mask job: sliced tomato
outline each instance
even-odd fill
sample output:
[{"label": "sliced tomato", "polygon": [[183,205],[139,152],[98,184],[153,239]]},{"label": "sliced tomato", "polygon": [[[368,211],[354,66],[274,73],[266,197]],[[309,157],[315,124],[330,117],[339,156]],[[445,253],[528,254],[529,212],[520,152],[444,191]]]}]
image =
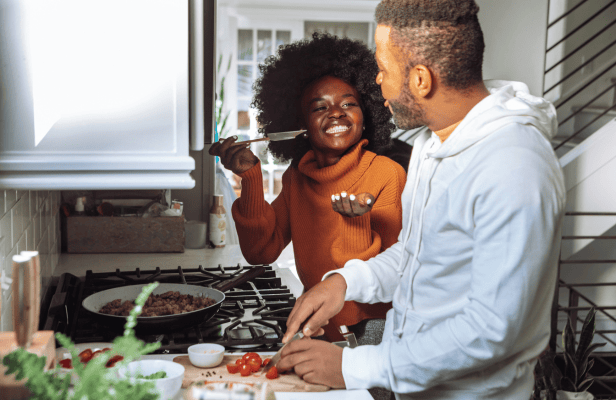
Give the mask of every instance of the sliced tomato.
[{"label": "sliced tomato", "polygon": [[252,358],[250,359],[248,359],[247,364],[250,368],[252,372],[257,372],[261,367],[261,361],[260,359]]},{"label": "sliced tomato", "polygon": [[72,360],[67,358],[60,361],[59,362],[62,368],[68,369],[72,369],[73,368],[72,364]]},{"label": "sliced tomato", "polygon": [[91,357],[90,360],[93,359],[99,355],[103,353],[103,351],[102,350],[98,350],[94,352]]},{"label": "sliced tomato", "polygon": [[111,348],[104,348],[103,347],[102,352],[106,352],[111,350]]},{"label": "sliced tomato", "polygon": [[116,355],[112,357],[111,357],[106,364],[107,369],[108,368],[112,368],[118,362],[123,360],[124,358],[124,357],[120,355]]},{"label": "sliced tomato", "polygon": [[244,365],[246,364],[246,360],[242,358],[240,358],[235,361],[236,364],[242,366],[240,365]]},{"label": "sliced tomato", "polygon": [[91,349],[90,348],[86,348],[88,349],[83,350],[79,355],[81,362],[85,364],[86,363],[91,360],[93,353]]},{"label": "sliced tomato", "polygon": [[226,365],[227,371],[232,374],[234,374],[240,371],[240,365],[233,363]]},{"label": "sliced tomato", "polygon": [[263,368],[264,367],[268,365],[271,360],[270,358],[265,358],[262,363]]},{"label": "sliced tomato", "polygon": [[240,372],[241,376],[249,376],[251,373],[251,369],[249,365],[245,364],[244,364],[240,366]]},{"label": "sliced tomato", "polygon": [[276,367],[274,366],[272,366],[267,373],[266,376],[267,379],[276,379],[278,376],[278,372]]}]

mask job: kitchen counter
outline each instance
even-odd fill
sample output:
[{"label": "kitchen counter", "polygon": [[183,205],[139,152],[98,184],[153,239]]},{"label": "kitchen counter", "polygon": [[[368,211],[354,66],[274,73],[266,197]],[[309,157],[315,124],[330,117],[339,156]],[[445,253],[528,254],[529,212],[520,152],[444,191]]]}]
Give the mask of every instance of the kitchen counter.
[{"label": "kitchen counter", "polygon": [[[223,248],[211,249],[186,249],[184,253],[121,253],[99,254],[74,254],[62,253],[53,275],[58,276],[64,273],[70,273],[77,276],[85,276],[87,269],[96,272],[108,272],[117,269],[123,270],[139,268],[145,270],[160,267],[161,269],[176,268],[180,265],[184,268],[195,268],[199,266],[209,267],[221,264],[225,266],[240,264],[247,264],[241,253],[239,245],[228,245]],[[281,392],[276,393],[276,400],[374,400],[367,390],[331,390],[333,391],[315,393]],[[299,297],[303,291],[303,287],[293,272],[286,265],[280,266],[276,262],[273,266],[278,272],[295,297]],[[182,354],[156,354],[143,356],[142,359],[161,359],[170,360]],[[179,395],[175,400],[182,400],[184,395]],[[183,388],[182,393],[186,393]]]},{"label": "kitchen counter", "polygon": [[[374,400],[374,399],[367,390],[332,390],[325,392],[275,392],[276,400]],[[163,354],[159,355],[150,355],[142,356],[141,359],[157,359],[172,360],[176,357],[188,354]],[[181,389],[180,393],[176,396],[174,400],[183,400],[188,389]],[[271,356],[276,353],[271,352],[259,352],[263,356]]]}]

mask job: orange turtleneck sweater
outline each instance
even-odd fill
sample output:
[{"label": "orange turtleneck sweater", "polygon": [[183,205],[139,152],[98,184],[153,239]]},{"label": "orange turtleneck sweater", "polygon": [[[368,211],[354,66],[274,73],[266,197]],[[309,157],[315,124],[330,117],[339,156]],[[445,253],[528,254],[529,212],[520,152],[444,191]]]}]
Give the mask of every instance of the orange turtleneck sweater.
[{"label": "orange turtleneck sweater", "polygon": [[[353,259],[367,260],[381,252],[396,242],[402,225],[401,195],[406,181],[406,174],[401,166],[387,157],[379,156],[362,148],[369,142],[364,138],[346,153],[336,165],[318,169],[312,150],[302,158],[297,167],[291,166],[283,173],[281,194],[270,204],[264,200],[262,175],[260,164],[241,174],[242,182],[241,196],[233,204],[232,213],[237,229],[241,250],[246,260],[252,264],[273,263],[292,240],[298,275],[306,291],[320,282],[326,272],[343,267],[346,261]],[[347,302],[341,312],[333,318],[325,329],[327,340],[343,340],[337,330],[340,325],[350,326],[367,319],[384,317],[391,304],[366,304]],[[375,196],[375,202],[371,211],[359,217],[351,218],[345,217],[333,211],[330,196],[343,191],[352,194],[367,192]]]}]

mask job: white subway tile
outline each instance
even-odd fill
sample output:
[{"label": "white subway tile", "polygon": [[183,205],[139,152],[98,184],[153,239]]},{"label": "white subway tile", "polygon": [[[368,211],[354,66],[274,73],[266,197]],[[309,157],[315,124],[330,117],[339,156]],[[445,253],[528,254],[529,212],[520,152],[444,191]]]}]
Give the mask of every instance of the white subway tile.
[{"label": "white subway tile", "polygon": [[2,319],[2,331],[14,331],[13,326],[13,312],[12,295],[10,293],[5,307],[4,300],[2,307],[4,311]]},{"label": "white subway tile", "polygon": [[18,202],[22,201],[20,199],[11,210],[12,218],[12,247],[16,246],[17,242],[21,236],[21,234],[23,231],[23,216],[21,213],[21,204]]},{"label": "white subway tile", "polygon": [[12,190],[8,189],[10,190],[5,190],[5,198],[6,206],[5,204],[6,210],[7,213],[14,205],[17,201],[17,195],[15,190]]},{"label": "white subway tile", "polygon": [[13,273],[12,257],[17,254],[16,247],[9,251],[9,252],[5,258],[4,265],[5,276],[7,276],[12,279]]},{"label": "white subway tile", "polygon": [[18,255],[21,251],[26,251],[27,249],[27,242],[25,230],[24,232],[19,239],[16,246],[16,251]]},{"label": "white subway tile", "polygon": [[51,221],[51,198],[52,197],[48,196],[45,201],[44,204],[44,209],[43,207],[44,215],[43,222],[44,226],[43,229],[47,231]]},{"label": "white subway tile", "polygon": [[5,247],[5,254],[13,248],[12,237],[12,217],[11,212],[7,212],[0,220],[0,238],[4,238],[3,246]]},{"label": "white subway tile", "polygon": [[5,214],[6,210],[5,205],[6,204],[5,197],[5,190],[0,190],[0,217],[1,217]]},{"label": "white subway tile", "polygon": [[25,232],[26,240],[26,249],[29,251],[33,251],[35,247],[34,238],[34,225],[32,222],[28,227]]}]

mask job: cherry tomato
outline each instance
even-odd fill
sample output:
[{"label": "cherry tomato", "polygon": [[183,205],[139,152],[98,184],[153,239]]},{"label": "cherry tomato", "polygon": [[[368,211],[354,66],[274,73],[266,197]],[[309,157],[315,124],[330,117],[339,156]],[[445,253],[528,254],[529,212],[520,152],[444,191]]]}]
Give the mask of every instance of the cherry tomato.
[{"label": "cherry tomato", "polygon": [[268,365],[271,360],[270,358],[265,358],[262,363],[263,368],[264,367]]},{"label": "cherry tomato", "polygon": [[260,359],[252,358],[250,359],[248,359],[247,364],[250,368],[252,372],[256,372],[260,369],[261,365],[261,363]]},{"label": "cherry tomato", "polygon": [[235,363],[238,365],[244,365],[246,364],[246,360],[242,358],[238,358],[240,359],[237,359]]},{"label": "cherry tomato", "polygon": [[72,360],[70,359],[64,359],[59,362],[62,368],[70,369],[74,368],[72,366]]},{"label": "cherry tomato", "polygon": [[91,349],[89,348],[88,348],[78,354],[79,355],[81,362],[85,364],[86,363],[91,360],[93,354]]},{"label": "cherry tomato", "polygon": [[240,365],[232,363],[226,365],[228,373],[234,374],[240,371]]},{"label": "cherry tomato", "polygon": [[253,352],[247,352],[249,353],[245,353],[242,358],[246,360],[250,359],[251,358],[257,357],[261,358],[260,357],[257,353]]},{"label": "cherry tomato", "polygon": [[266,375],[266,378],[271,379],[276,379],[278,376],[278,372],[276,367],[274,366],[272,366]]},{"label": "cherry tomato", "polygon": [[249,376],[251,373],[251,369],[249,365],[245,364],[244,364],[240,366],[240,372],[241,376]]},{"label": "cherry tomato", "polygon": [[111,357],[106,364],[106,367],[109,368],[113,367],[116,363],[124,359],[124,357],[120,355],[116,355],[112,357]]}]

